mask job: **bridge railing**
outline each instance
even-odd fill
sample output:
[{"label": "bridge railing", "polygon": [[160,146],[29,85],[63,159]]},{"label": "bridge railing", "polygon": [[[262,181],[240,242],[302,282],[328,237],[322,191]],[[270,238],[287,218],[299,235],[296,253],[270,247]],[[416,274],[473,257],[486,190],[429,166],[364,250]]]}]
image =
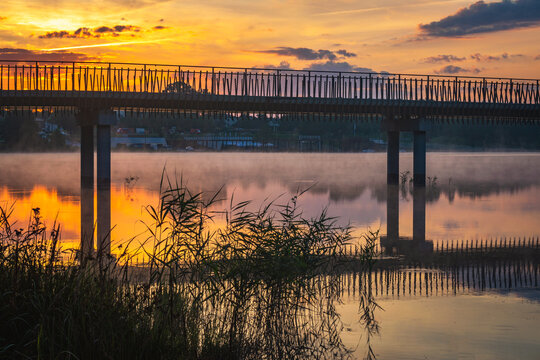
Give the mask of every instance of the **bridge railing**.
[{"label": "bridge railing", "polygon": [[522,104],[540,104],[540,80],[532,79],[490,78],[431,75],[418,75],[379,73],[339,72],[298,70],[213,67],[114,63],[64,62],[11,62],[3,60],[0,64],[0,92],[38,91],[156,93],[175,93],[194,96],[213,95],[299,98],[397,100],[479,103]]}]

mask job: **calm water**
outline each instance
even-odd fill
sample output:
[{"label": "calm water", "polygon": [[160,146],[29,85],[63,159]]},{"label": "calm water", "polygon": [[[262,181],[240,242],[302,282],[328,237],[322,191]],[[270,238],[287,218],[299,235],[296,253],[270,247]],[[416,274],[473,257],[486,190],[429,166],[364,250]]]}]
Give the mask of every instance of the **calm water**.
[{"label": "calm water", "polygon": [[[368,340],[377,358],[438,359],[540,359],[540,291],[538,285],[538,251],[519,250],[497,253],[495,260],[478,265],[478,260],[456,263],[452,268],[426,264],[417,258],[412,260],[408,251],[415,246],[436,255],[439,248],[475,241],[485,244],[537,244],[540,233],[540,154],[526,153],[429,153],[427,159],[429,182],[425,196],[425,243],[401,242],[396,251],[406,260],[399,268],[381,268],[375,297],[382,309],[374,312],[380,327],[378,333],[368,336],[358,313],[358,299],[354,289],[354,274],[350,274],[344,287],[344,303],[337,308],[342,315],[344,344],[355,350],[354,357],[364,357]],[[357,236],[371,228],[386,234],[387,219],[386,154],[160,153],[114,153],[112,157],[112,205],[113,243],[120,244],[144,232],[144,221],[149,221],[144,206],[157,203],[163,169],[172,178],[182,179],[192,191],[212,194],[220,189],[223,200],[216,207],[226,208],[232,196],[236,202],[252,199],[254,207],[271,200],[283,203],[298,191],[310,189],[299,198],[299,205],[307,216],[314,216],[326,207],[343,224],[351,223]],[[62,226],[62,238],[66,247],[76,244],[79,236],[79,154],[0,154],[0,206],[15,204],[13,217],[23,226],[29,219],[31,208],[38,207],[49,224],[57,217]],[[406,178],[399,188],[399,235],[407,238],[413,236],[413,191]],[[411,172],[412,155],[405,153],[401,155],[401,172]]]}]

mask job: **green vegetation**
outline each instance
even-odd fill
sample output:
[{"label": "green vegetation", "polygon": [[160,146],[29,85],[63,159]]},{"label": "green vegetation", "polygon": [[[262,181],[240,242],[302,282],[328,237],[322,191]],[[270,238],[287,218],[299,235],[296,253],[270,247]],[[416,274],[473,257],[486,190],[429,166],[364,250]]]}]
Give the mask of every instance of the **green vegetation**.
[{"label": "green vegetation", "polygon": [[[148,235],[141,247],[134,247],[135,239],[117,259],[98,254],[93,258],[83,259],[84,266],[77,265],[78,254],[60,249],[60,225],[46,229],[41,220],[39,209],[34,209],[32,220],[26,229],[20,229],[10,222],[10,209],[0,209],[0,358],[63,359],[253,359],[348,357],[349,353],[340,339],[340,321],[334,306],[339,299],[339,274],[351,259],[343,254],[352,237],[348,228],[339,227],[325,212],[315,219],[305,219],[296,205],[296,196],[285,204],[269,203],[252,212],[250,202],[232,203],[225,213],[226,225],[218,228],[212,225],[215,215],[210,208],[220,194],[205,202],[203,194],[192,194],[184,186],[165,181],[158,207],[147,208],[154,221],[148,225]],[[358,249],[356,261],[369,269],[372,265],[377,234],[370,234],[364,247]],[[362,296],[362,319],[371,330],[377,327],[372,318],[373,306],[371,294]],[[131,266],[131,258],[142,253],[149,259],[144,267]]]}]

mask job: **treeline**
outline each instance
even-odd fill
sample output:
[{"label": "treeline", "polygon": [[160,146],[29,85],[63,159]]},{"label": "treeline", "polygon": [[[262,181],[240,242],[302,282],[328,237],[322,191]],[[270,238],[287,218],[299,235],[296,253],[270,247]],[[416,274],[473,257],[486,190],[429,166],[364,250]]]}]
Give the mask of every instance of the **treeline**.
[{"label": "treeline", "polygon": [[[374,146],[373,140],[386,140],[386,132],[381,130],[380,120],[368,118],[323,118],[309,115],[274,118],[267,116],[229,115],[220,113],[200,115],[187,113],[180,113],[173,116],[162,116],[158,117],[147,115],[127,114],[119,119],[118,127],[142,127],[152,134],[170,139],[188,133],[193,129],[198,129],[202,133],[210,133],[214,134],[227,133],[250,135],[259,140],[269,142],[279,139],[297,140],[299,136],[319,136],[322,142],[326,144],[325,148],[337,151],[353,151]],[[428,144],[430,148],[474,150],[504,149],[527,150],[540,150],[540,125],[474,124],[435,124],[428,131]],[[412,133],[401,133],[401,148],[412,149]]]},{"label": "treeline", "polygon": [[[164,137],[168,144],[176,144],[188,133],[221,135],[250,136],[255,140],[266,143],[287,142],[297,142],[301,136],[317,137],[322,145],[313,147],[312,151],[360,151],[368,149],[382,150],[387,134],[381,130],[380,120],[372,118],[324,117],[309,115],[300,115],[275,117],[265,114],[192,113],[162,114],[119,112],[117,127],[124,128],[144,128],[147,136]],[[23,111],[0,113],[0,151],[24,151],[63,150],[72,148],[79,142],[79,132],[77,120],[73,113]],[[472,123],[467,125],[457,124],[435,124],[428,132],[428,148],[446,150],[490,150],[495,149],[540,150],[540,125],[485,125]],[[406,149],[412,148],[412,133],[401,133],[401,148]]]},{"label": "treeline", "polygon": [[0,113],[0,151],[54,151],[69,150],[73,148],[72,144],[79,141],[79,132],[77,123],[73,114],[58,114],[43,112],[21,111],[8,112]]}]

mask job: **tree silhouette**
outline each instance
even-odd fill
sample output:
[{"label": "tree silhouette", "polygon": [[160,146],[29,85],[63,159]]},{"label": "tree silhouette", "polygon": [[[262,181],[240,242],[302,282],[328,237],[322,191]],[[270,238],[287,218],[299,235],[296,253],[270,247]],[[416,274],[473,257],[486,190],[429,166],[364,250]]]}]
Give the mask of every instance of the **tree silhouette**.
[{"label": "tree silhouette", "polygon": [[177,81],[170,84],[165,88],[164,92],[167,93],[194,94],[206,94],[209,92],[205,89],[199,90],[195,90],[192,86],[185,82],[181,81]]}]

